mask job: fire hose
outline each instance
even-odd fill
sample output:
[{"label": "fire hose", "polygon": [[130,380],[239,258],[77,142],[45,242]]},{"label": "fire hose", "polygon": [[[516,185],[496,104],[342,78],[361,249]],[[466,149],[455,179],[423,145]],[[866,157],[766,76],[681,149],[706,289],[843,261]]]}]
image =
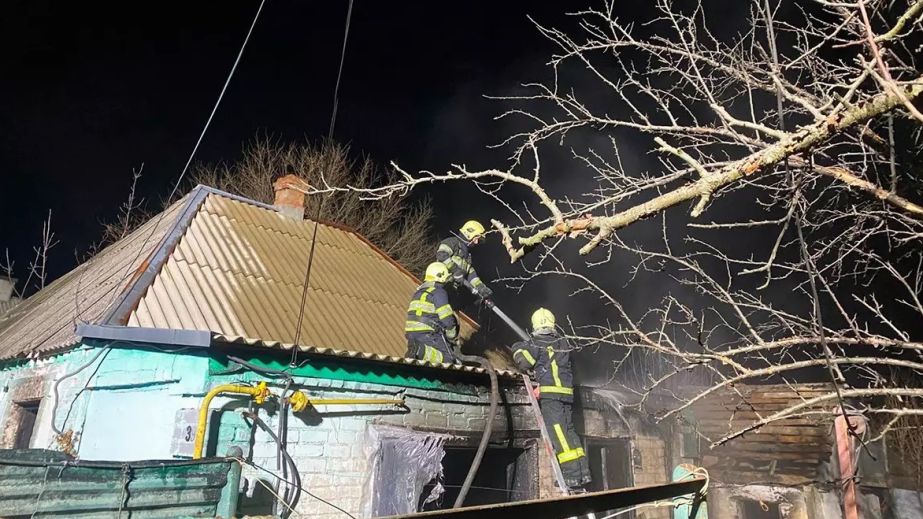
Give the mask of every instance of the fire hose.
[{"label": "fire hose", "polygon": [[521,340],[526,341],[530,339],[529,335],[514,321],[504,312],[500,308],[496,306],[494,302],[488,299],[483,299],[481,302],[491,310],[502,320],[519,336]]},{"label": "fire hose", "polygon": [[453,508],[460,508],[463,504],[467,494],[470,488],[487,448],[492,430],[493,423],[495,419],[499,399],[498,390],[498,382],[496,372],[494,368],[486,358],[480,356],[459,354],[458,358],[465,362],[478,363],[486,370],[489,376],[491,385],[489,414],[486,422],[484,431],[473,461],[465,480],[454,503]]},{"label": "fire hose", "polygon": [[[473,355],[464,355],[459,352],[457,357],[464,362],[476,363],[483,367],[489,375],[491,387],[489,412],[484,431],[473,461],[464,482],[454,503],[453,508],[460,508],[463,504],[469,490],[473,482],[487,448],[496,414],[499,398],[497,374],[494,368],[485,357]],[[490,309],[518,334],[524,340],[528,340],[528,334],[521,328],[489,299],[481,299],[482,303]],[[471,291],[477,296],[476,291]]]}]

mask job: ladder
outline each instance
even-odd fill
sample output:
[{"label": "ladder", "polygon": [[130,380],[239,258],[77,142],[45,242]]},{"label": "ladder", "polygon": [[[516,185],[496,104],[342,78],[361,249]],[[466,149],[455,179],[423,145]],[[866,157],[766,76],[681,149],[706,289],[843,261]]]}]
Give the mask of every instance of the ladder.
[{"label": "ladder", "polygon": [[[532,383],[529,375],[523,374],[522,378],[530,404],[541,434],[542,439],[549,457],[557,485],[564,495],[571,495],[570,490],[566,483],[552,443],[551,438],[545,424],[539,404],[532,391]],[[527,341],[530,339],[529,335],[508,316],[490,300],[485,299],[481,300],[516,333],[522,340]],[[583,516],[589,519],[596,519],[595,513],[590,513]]]},{"label": "ladder", "polygon": [[532,383],[529,375],[523,374],[522,378],[536,420],[547,452],[551,460],[552,469],[558,486],[565,495],[570,495],[569,487],[566,485],[563,474],[557,459],[551,439],[543,418],[539,404],[532,391]]}]

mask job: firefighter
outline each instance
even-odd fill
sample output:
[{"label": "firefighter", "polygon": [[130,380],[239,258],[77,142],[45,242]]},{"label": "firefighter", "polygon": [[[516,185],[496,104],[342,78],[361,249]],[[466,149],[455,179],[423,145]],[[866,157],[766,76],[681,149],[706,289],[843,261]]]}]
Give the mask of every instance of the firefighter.
[{"label": "firefighter", "polygon": [[487,299],[492,295],[492,291],[481,281],[473,267],[469,248],[478,244],[486,232],[482,224],[474,220],[469,220],[460,229],[461,237],[453,235],[440,242],[436,254],[437,261],[442,262],[448,269],[452,276],[454,284],[464,286],[473,291],[482,299]]},{"label": "firefighter", "polygon": [[450,278],[450,273],[442,262],[434,262],[427,267],[424,278],[424,283],[417,288],[409,305],[405,325],[405,332],[408,342],[407,357],[420,359],[435,363],[458,363],[452,347],[458,337],[458,322],[449,301],[444,285]]},{"label": "firefighter", "polygon": [[573,372],[570,356],[572,348],[568,340],[556,331],[554,314],[544,308],[538,308],[531,317],[533,331],[530,340],[517,343],[513,346],[513,358],[523,370],[532,370],[538,386],[540,408],[566,483],[572,492],[584,492],[591,478],[587,459],[581,441],[574,428],[572,407],[573,399]]}]

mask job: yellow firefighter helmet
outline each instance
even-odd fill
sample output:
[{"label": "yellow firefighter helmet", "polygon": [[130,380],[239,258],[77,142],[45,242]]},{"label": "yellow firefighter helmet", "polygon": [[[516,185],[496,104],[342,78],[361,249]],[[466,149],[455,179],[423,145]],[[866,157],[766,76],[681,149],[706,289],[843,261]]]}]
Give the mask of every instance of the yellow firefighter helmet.
[{"label": "yellow firefighter helmet", "polygon": [[464,236],[466,240],[470,241],[476,238],[483,236],[486,232],[484,226],[479,222],[475,220],[469,220],[461,227],[460,232]]},{"label": "yellow firefighter helmet", "polygon": [[532,314],[531,320],[533,331],[542,329],[555,328],[555,317],[552,312],[545,308],[540,308]]},{"label": "yellow firefighter helmet", "polygon": [[434,262],[429,264],[425,272],[424,281],[434,281],[440,283],[444,283],[449,280],[450,274],[445,264],[441,262]]}]

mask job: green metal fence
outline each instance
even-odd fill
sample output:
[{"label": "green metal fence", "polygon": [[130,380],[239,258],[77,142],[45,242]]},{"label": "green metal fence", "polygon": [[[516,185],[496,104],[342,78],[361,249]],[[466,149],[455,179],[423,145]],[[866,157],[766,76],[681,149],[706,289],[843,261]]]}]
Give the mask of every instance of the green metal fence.
[{"label": "green metal fence", "polygon": [[0,517],[137,518],[233,517],[236,510],[241,466],[232,458],[240,455],[239,448],[233,448],[228,458],[210,458],[192,461],[178,460],[119,462],[74,460],[59,452],[33,449],[19,450],[0,450]]}]

